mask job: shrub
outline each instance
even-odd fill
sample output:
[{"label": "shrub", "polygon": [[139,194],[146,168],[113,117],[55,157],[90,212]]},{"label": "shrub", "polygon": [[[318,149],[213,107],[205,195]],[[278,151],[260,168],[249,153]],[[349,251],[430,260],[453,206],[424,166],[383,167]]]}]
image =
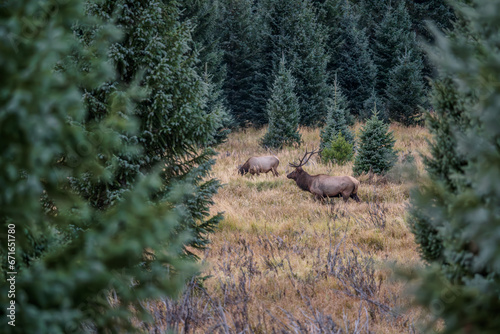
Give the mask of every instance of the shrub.
[{"label": "shrub", "polygon": [[321,154],[322,160],[325,162],[331,162],[342,165],[347,162],[352,160],[354,154],[353,149],[353,145],[348,142],[340,132],[328,143],[328,144],[323,150]]}]

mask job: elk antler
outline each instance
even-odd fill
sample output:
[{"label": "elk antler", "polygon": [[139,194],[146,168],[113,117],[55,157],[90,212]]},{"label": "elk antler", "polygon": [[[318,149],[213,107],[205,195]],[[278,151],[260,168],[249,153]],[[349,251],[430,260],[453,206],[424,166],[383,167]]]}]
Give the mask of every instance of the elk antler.
[{"label": "elk antler", "polygon": [[298,164],[293,163],[289,163],[289,166],[296,168],[304,166],[306,164],[313,154],[319,153],[323,150],[320,149],[311,151],[312,152],[308,152],[306,148],[306,152],[304,155],[302,159],[300,159]]}]

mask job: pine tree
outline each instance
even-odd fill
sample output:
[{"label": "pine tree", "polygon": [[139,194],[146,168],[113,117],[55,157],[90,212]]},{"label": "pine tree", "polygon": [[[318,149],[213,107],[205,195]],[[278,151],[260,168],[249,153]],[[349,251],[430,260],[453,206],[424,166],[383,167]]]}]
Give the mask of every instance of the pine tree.
[{"label": "pine tree", "polygon": [[259,126],[265,124],[267,117],[265,113],[265,105],[267,97],[267,83],[268,75],[265,71],[265,63],[263,53],[263,37],[266,33],[266,27],[261,21],[260,16],[255,13],[252,0],[224,0],[221,28],[222,32],[222,47],[224,51],[224,62],[227,68],[227,78],[224,84],[224,89],[230,109],[237,124],[241,126],[250,123]]},{"label": "pine tree", "polygon": [[286,145],[290,145],[294,143],[300,144],[301,140],[301,136],[298,130],[299,118],[299,106],[298,99],[294,92],[295,88],[295,81],[290,71],[285,66],[284,57],[279,65],[279,69],[274,82],[271,95],[266,108],[269,118],[269,127],[267,132],[262,140],[262,145],[266,147],[281,148]]},{"label": "pine tree", "polygon": [[192,26],[192,37],[194,44],[194,49],[198,55],[199,61],[197,66],[199,75],[202,76],[207,87],[206,100],[206,112],[216,114],[220,122],[217,127],[217,132],[211,144],[215,145],[224,141],[230,132],[229,128],[234,127],[234,120],[230,112],[227,107],[227,102],[223,90],[224,81],[226,80],[226,66],[223,61],[224,53],[221,45],[222,31],[221,26],[223,10],[222,3],[218,0],[211,1],[189,0],[181,2],[181,20]]},{"label": "pine tree", "polygon": [[[498,115],[500,92],[498,88],[499,66],[497,42],[500,18],[500,1],[473,0],[471,6],[457,12],[467,27],[466,31],[458,30],[448,39],[438,35],[439,65],[445,79],[435,84],[434,101],[437,113],[431,120],[435,144],[431,146],[432,158],[427,162],[431,178],[428,185],[420,189],[420,197],[412,199],[414,211],[420,211],[426,220],[418,220],[413,226],[418,233],[416,237],[422,248],[423,257],[431,264],[419,273],[418,286],[415,296],[418,303],[428,308],[434,320],[444,319],[443,333],[469,332],[474,333],[495,333],[500,325],[497,315],[500,304],[498,297],[500,289],[500,260],[499,219],[500,151],[498,143],[500,125]],[[436,240],[441,248],[436,255],[426,250],[428,240]],[[430,233],[427,237],[424,233],[426,228]]]},{"label": "pine tree", "polygon": [[[194,272],[194,267],[181,258],[182,247],[190,241],[189,233],[178,234],[178,230],[184,214],[183,202],[193,189],[181,181],[172,191],[164,192],[169,201],[151,203],[155,195],[165,189],[158,168],[138,177],[114,203],[107,207],[96,207],[95,202],[73,187],[71,180],[88,178],[95,182],[110,182],[122,167],[116,154],[136,157],[140,153],[136,142],[129,142],[124,133],[130,138],[139,135],[139,125],[134,122],[132,95],[125,84],[105,101],[110,111],[95,117],[86,117],[85,93],[99,90],[102,83],[113,79],[107,50],[110,40],[116,40],[117,30],[109,25],[94,32],[92,45],[82,46],[72,33],[74,28],[102,26],[100,22],[85,14],[83,1],[58,2],[57,11],[47,11],[39,1],[11,2],[2,4],[0,23],[3,28],[0,32],[0,131],[4,139],[0,145],[0,225],[15,238],[12,244],[15,261],[10,268],[1,265],[0,304],[3,311],[2,328],[4,333],[58,333],[94,331],[99,332],[136,332],[131,319],[146,320],[147,311],[140,302],[148,299],[175,295]],[[15,272],[15,297],[8,297],[9,285],[7,272]],[[0,259],[7,264],[8,247],[0,247]],[[143,258],[145,247],[155,252],[154,258]],[[15,317],[6,317],[15,300]],[[116,295],[117,302],[110,300],[111,295]]]},{"label": "pine tree", "polygon": [[290,1],[286,2],[275,0],[261,1],[260,12],[265,15],[268,32],[265,51],[268,71],[277,68],[283,54],[289,61],[289,68],[297,81],[296,90],[300,105],[300,123],[307,126],[316,126],[324,123],[327,113],[326,101],[330,94],[328,83],[327,65],[329,57],[326,51],[325,44],[326,33],[323,26],[318,22],[313,8],[309,1]]},{"label": "pine tree", "polygon": [[413,28],[416,32],[418,36],[424,37],[426,41],[431,42],[434,38],[432,32],[428,29],[427,22],[432,22],[432,24],[442,31],[448,30],[452,28],[456,17],[453,8],[447,0],[436,0],[418,1],[406,0],[406,5],[412,19],[413,24]]},{"label": "pine tree", "polygon": [[363,113],[360,114],[360,118],[363,119],[369,119],[372,113],[372,112],[371,108],[376,105],[379,118],[386,123],[388,123],[389,119],[386,106],[384,102],[379,96],[376,91],[373,87],[372,93],[369,98],[370,99],[365,100]]},{"label": "pine tree", "polygon": [[217,89],[221,88],[226,77],[226,67],[223,61],[224,57],[224,51],[221,46],[222,32],[222,25],[224,10],[223,4],[221,0],[204,1],[198,0],[185,0],[180,3],[181,7],[181,20],[190,24],[192,31],[191,35],[194,43],[194,47],[198,54],[199,61],[198,66],[200,70],[199,73],[207,74]]},{"label": "pine tree", "polygon": [[336,43],[329,47],[332,61],[329,67],[339,75],[339,83],[346,95],[352,109],[353,114],[357,116],[363,113],[365,101],[370,98],[371,94],[376,82],[376,69],[369,49],[368,38],[364,29],[360,28],[360,17],[355,6],[349,2],[345,1],[341,5],[342,13],[340,19],[335,23],[338,25],[337,34],[330,37],[330,42]]},{"label": "pine tree", "polygon": [[[193,44],[188,24],[180,23],[180,11],[176,2],[165,3],[158,0],[151,0],[132,3],[128,0],[108,1],[89,4],[89,14],[109,21],[115,12],[113,20],[124,33],[124,39],[109,47],[109,53],[117,73],[117,79],[105,83],[98,89],[85,94],[89,119],[97,119],[110,112],[107,102],[110,97],[119,93],[120,86],[137,82],[144,92],[142,100],[134,107],[134,117],[139,121],[140,131],[137,135],[123,134],[128,142],[140,144],[142,148],[141,156],[118,155],[119,172],[108,182],[93,182],[84,178],[74,186],[99,208],[106,208],[122,197],[141,175],[147,174],[162,165],[162,188],[154,197],[153,204],[168,201],[168,194],[178,182],[190,180],[194,191],[184,199],[185,213],[183,223],[178,231],[189,230],[195,234],[189,245],[195,248],[204,248],[208,242],[208,235],[221,219],[221,214],[210,217],[208,208],[212,203],[212,197],[220,187],[217,180],[206,178],[214,162],[213,157],[215,152],[206,146],[214,142],[223,112],[207,111],[208,88],[198,73],[196,53],[191,48]],[[87,27],[81,35],[82,42],[91,46],[96,32],[104,27]]]},{"label": "pine tree", "polygon": [[375,106],[374,105],[373,115],[366,123],[362,129],[360,139],[359,150],[355,158],[353,169],[354,174],[358,175],[362,173],[366,173],[370,171],[370,169],[377,174],[382,174],[388,171],[393,165],[397,157],[393,148],[395,141],[393,137],[393,133],[388,131],[389,125],[380,120]]},{"label": "pine tree", "polygon": [[362,27],[366,29],[366,33],[370,41],[373,41],[374,37],[376,33],[377,27],[383,20],[385,15],[392,4],[393,0],[360,0],[359,3]]},{"label": "pine tree", "polygon": [[405,53],[410,53],[415,59],[420,55],[417,51],[416,38],[412,30],[412,24],[404,2],[400,1],[395,7],[389,6],[385,12],[380,22],[376,24],[373,38],[372,49],[374,56],[374,62],[377,68],[377,91],[380,96],[385,97],[385,90],[391,81],[390,76],[391,71],[400,63],[399,59],[405,55]]},{"label": "pine tree", "polygon": [[349,144],[354,145],[354,137],[347,124],[345,116],[347,112],[345,108],[346,104],[346,99],[342,92],[341,88],[337,84],[336,80],[334,83],[334,101],[330,100],[326,124],[320,133],[321,141],[320,146],[323,150],[332,140],[332,139],[337,137],[339,133]]},{"label": "pine tree", "polygon": [[433,83],[433,92],[432,96],[434,113],[426,113],[426,124],[434,139],[430,144],[431,157],[424,157],[424,163],[431,182],[425,186],[421,186],[418,192],[412,193],[410,212],[408,219],[420,252],[422,258],[429,262],[440,261],[443,257],[443,247],[442,238],[438,233],[438,228],[442,227],[442,223],[436,220],[433,214],[428,213],[419,206],[421,199],[432,194],[435,190],[433,184],[440,183],[447,193],[456,194],[463,186],[462,181],[467,163],[466,157],[459,153],[457,148],[458,142],[454,132],[465,132],[470,122],[466,111],[472,107],[472,98],[464,96],[450,77],[446,77]]},{"label": "pine tree", "polygon": [[405,125],[410,125],[418,122],[417,117],[421,114],[420,109],[424,101],[424,94],[425,90],[422,80],[422,63],[420,59],[413,59],[412,54],[408,52],[399,59],[399,64],[390,71],[389,76],[389,83],[385,91],[386,102],[389,119],[399,122]]}]

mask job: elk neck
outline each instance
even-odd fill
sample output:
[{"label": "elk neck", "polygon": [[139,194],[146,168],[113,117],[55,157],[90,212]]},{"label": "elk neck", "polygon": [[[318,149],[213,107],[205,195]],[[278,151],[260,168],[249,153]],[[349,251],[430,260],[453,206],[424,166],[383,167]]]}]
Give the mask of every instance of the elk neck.
[{"label": "elk neck", "polygon": [[303,170],[301,170],[301,171],[297,177],[296,179],[296,183],[298,187],[305,191],[310,191],[310,187],[312,182],[312,176]]}]

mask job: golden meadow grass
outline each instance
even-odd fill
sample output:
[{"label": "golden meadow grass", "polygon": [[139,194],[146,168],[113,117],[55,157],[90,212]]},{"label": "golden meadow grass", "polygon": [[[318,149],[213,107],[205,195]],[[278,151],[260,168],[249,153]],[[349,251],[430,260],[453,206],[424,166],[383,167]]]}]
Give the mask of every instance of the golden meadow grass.
[{"label": "golden meadow grass", "polygon": [[[196,333],[211,332],[234,333],[245,331],[258,333],[279,332],[355,332],[393,333],[411,332],[418,312],[404,309],[410,305],[402,283],[391,279],[393,265],[405,267],[419,265],[420,261],[414,240],[405,220],[409,194],[415,178],[401,176],[374,179],[369,182],[367,175],[359,177],[361,183],[358,194],[363,203],[357,203],[351,199],[345,204],[341,198],[333,199],[329,205],[316,201],[310,193],[302,191],[285,175],[293,170],[287,164],[303,156],[306,148],[311,149],[319,147],[319,130],[304,128],[300,130],[304,143],[301,147],[289,147],[279,151],[271,151],[280,159],[279,178],[269,174],[238,176],[237,166],[251,156],[270,154],[258,144],[267,129],[259,129],[245,129],[231,134],[226,142],[216,148],[219,153],[212,174],[224,184],[215,198],[211,213],[224,212],[224,218],[216,232],[211,237],[211,245],[205,253],[199,254],[205,264],[203,275],[210,276],[202,283],[203,289],[194,289],[178,303],[166,302],[155,315],[158,327],[170,326]],[[418,153],[427,154],[428,132],[420,127],[408,128],[393,124],[390,128],[396,139],[395,148],[401,156],[412,152],[417,171],[423,174],[423,165]],[[315,156],[304,168],[309,174],[352,175],[352,162],[342,166],[321,164]],[[165,320],[168,314],[192,314],[182,320]],[[358,136],[361,127],[358,123],[354,128]]]}]

